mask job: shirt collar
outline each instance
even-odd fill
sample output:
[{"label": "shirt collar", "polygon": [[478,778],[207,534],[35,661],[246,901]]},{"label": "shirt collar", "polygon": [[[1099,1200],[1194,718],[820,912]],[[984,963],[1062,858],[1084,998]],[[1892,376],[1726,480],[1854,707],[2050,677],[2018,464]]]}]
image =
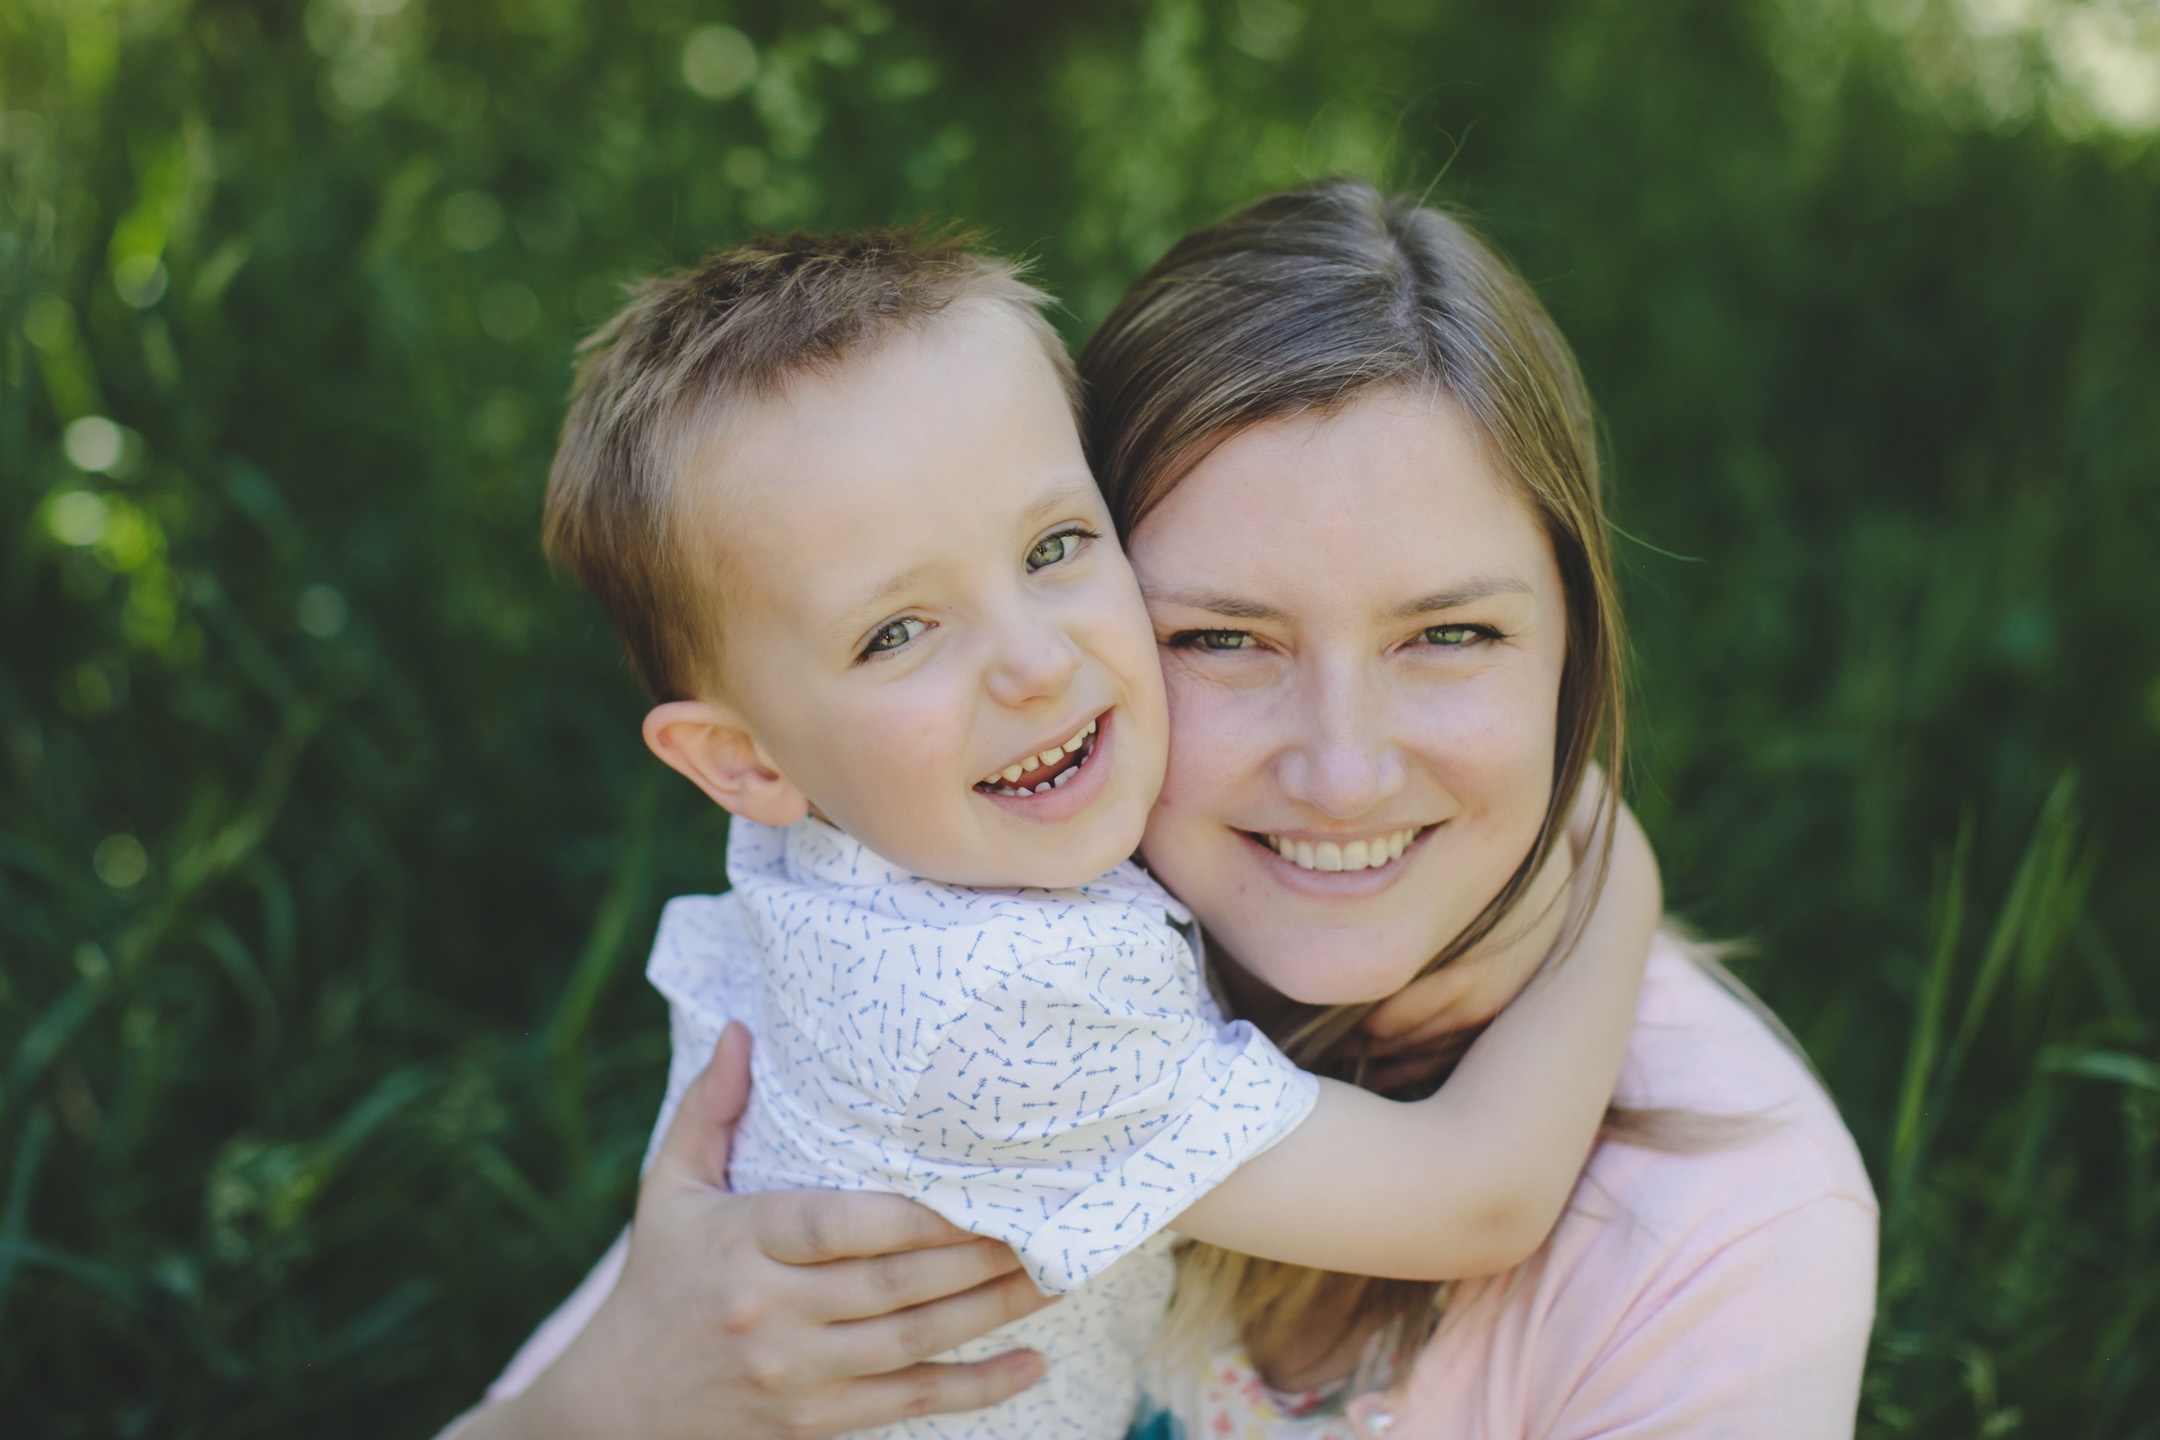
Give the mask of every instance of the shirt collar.
[{"label": "shirt collar", "polygon": [[[916,876],[881,856],[850,835],[812,815],[783,830],[735,817],[730,826],[730,870],[739,873],[756,871],[839,888],[891,888],[941,884]],[[1094,898],[1159,908],[1180,925],[1190,923],[1190,913],[1135,863],[1128,861],[1073,889]]]}]

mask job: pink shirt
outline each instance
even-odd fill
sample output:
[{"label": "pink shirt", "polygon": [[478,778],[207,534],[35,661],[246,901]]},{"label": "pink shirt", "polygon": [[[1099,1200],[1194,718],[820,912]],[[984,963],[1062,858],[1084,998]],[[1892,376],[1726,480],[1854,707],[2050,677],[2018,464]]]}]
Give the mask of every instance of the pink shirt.
[{"label": "pink shirt", "polygon": [[[1616,1099],[1631,1106],[1762,1117],[1744,1140],[1691,1155],[1608,1142],[1594,1152],[1567,1212],[1543,1250],[1513,1271],[1456,1286],[1439,1330],[1416,1364],[1389,1440],[1587,1440],[1591,1437],[1746,1437],[1763,1440],[1830,1440],[1851,1435],[1875,1295],[1876,1205],[1856,1148],[1830,1101],[1801,1061],[1754,1012],[1691,960],[1683,943],[1663,934],[1654,946]],[[521,1391],[560,1354],[606,1296],[620,1272],[626,1242],[619,1240],[583,1284],[523,1347],[489,1393],[491,1402]]]},{"label": "pink shirt", "polygon": [[1801,1061],[1752,1010],[1690,960],[1682,944],[1663,935],[1654,947],[1616,1100],[1631,1106],[1765,1116],[1765,1126],[1744,1143],[1685,1154],[1607,1142],[1595,1151],[1566,1214],[1543,1250],[1510,1273],[1457,1285],[1438,1333],[1419,1358],[1389,1440],[1476,1436],[1584,1440],[1588,1437],[1744,1436],[1754,1440],[1825,1440],[1852,1435],[1875,1298],[1877,1207],[1855,1145],[1830,1100]]}]

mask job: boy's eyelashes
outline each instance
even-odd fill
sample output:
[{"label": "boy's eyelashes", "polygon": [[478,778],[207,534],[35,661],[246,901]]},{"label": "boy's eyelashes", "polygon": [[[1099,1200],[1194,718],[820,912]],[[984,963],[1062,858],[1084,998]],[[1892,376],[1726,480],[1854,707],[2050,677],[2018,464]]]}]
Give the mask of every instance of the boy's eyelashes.
[{"label": "boy's eyelashes", "polygon": [[1190,629],[1171,633],[1161,642],[1166,648],[1218,652],[1225,652],[1257,648],[1259,641],[1249,632],[1230,629]]},{"label": "boy's eyelashes", "polygon": [[934,622],[911,616],[897,618],[887,622],[873,632],[855,662],[861,664],[898,650],[921,634],[934,627]]},{"label": "boy's eyelashes", "polygon": [[1029,550],[1025,558],[1026,570],[1033,573],[1074,558],[1086,544],[1099,538],[1097,532],[1082,523],[1065,526],[1038,539]]}]

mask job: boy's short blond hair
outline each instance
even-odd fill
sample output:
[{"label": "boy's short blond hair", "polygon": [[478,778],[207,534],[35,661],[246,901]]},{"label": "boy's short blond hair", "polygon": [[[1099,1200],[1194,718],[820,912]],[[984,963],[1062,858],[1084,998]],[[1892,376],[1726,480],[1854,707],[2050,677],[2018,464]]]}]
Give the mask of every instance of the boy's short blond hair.
[{"label": "boy's short blond hair", "polygon": [[599,600],[612,621],[640,683],[655,701],[689,698],[709,679],[709,659],[718,637],[715,588],[699,576],[686,541],[680,482],[702,422],[734,398],[773,399],[796,377],[830,372],[903,328],[921,325],[961,301],[982,300],[1010,308],[1038,335],[1070,398],[1078,399],[1072,362],[1042,312],[1051,297],[1023,281],[1019,264],[979,252],[971,233],[913,228],[838,234],[765,235],[710,255],[695,268],[657,276],[633,286],[629,304],[581,345],[572,402],[550,476],[542,525],[545,552]]}]

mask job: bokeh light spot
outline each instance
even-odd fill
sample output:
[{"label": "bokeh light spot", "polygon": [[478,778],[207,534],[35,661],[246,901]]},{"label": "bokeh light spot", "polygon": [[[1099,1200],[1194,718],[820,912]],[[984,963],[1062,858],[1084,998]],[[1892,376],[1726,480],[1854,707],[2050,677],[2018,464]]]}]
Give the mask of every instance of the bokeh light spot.
[{"label": "bokeh light spot", "polygon": [[38,350],[49,354],[65,350],[75,335],[75,316],[67,302],[55,296],[45,296],[35,301],[28,307],[23,323],[23,333]]},{"label": "bokeh light spot", "polygon": [[63,448],[70,462],[78,468],[90,472],[109,472],[119,465],[125,453],[125,434],[119,425],[104,416],[86,416],[71,422],[63,434]]},{"label": "bokeh light spot", "polygon": [[314,638],[325,640],[332,638],[343,630],[349,617],[348,606],[342,594],[331,585],[316,583],[305,588],[298,597],[295,608],[295,618],[300,630]]},{"label": "bokeh light spot", "polygon": [[81,547],[93,545],[105,536],[109,512],[106,502],[96,493],[78,490],[63,494],[53,501],[48,512],[48,529],[55,539],[69,545]]},{"label": "bokeh light spot", "polygon": [[113,275],[115,290],[126,303],[137,309],[145,309],[155,304],[165,294],[168,284],[168,272],[158,256],[146,254],[132,254],[123,258],[114,266]]},{"label": "bokeh light spot", "polygon": [[529,287],[515,280],[501,280],[487,287],[480,296],[478,310],[481,327],[490,337],[507,342],[521,340],[529,336],[537,326],[540,310],[538,298]]},{"label": "bokeh light spot", "polygon": [[491,194],[481,190],[468,190],[451,195],[444,201],[440,214],[440,232],[445,243],[455,250],[470,253],[485,249],[500,236],[504,227],[504,214],[501,205]]},{"label": "bokeh light spot", "polygon": [[684,80],[694,92],[711,100],[724,100],[739,94],[755,78],[758,63],[755,45],[741,32],[727,25],[713,25],[696,30],[686,42],[682,54],[681,67]]},{"label": "bokeh light spot", "polygon": [[129,889],[144,879],[149,869],[149,857],[142,843],[131,834],[119,833],[106,837],[95,849],[92,860],[94,870],[99,879],[114,889]]}]

